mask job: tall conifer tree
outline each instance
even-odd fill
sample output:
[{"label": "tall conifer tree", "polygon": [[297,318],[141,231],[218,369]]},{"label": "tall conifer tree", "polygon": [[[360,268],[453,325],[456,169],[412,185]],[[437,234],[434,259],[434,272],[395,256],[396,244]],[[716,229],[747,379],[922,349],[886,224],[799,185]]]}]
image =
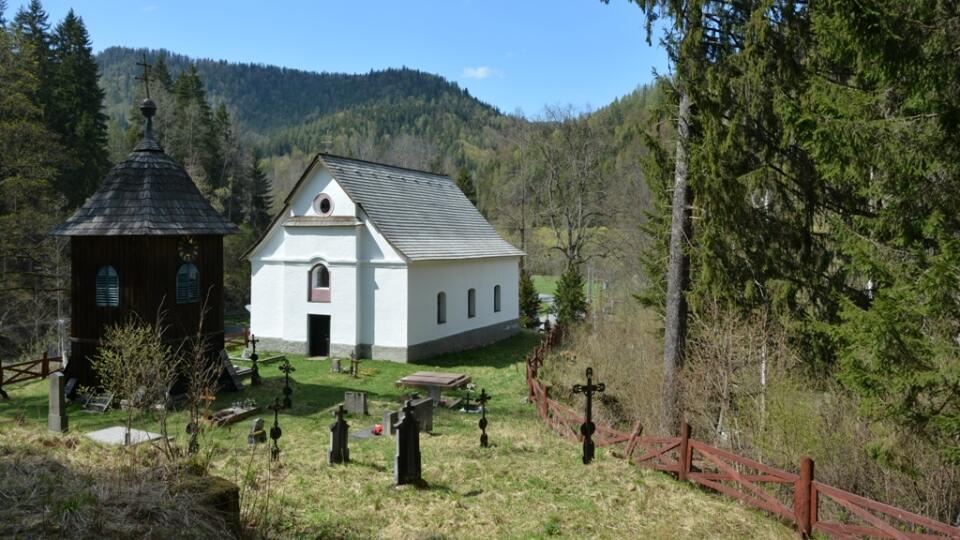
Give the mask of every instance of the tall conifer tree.
[{"label": "tall conifer tree", "polygon": [[51,102],[53,82],[50,28],[48,17],[39,0],[31,0],[27,7],[20,7],[13,20],[14,37],[16,45],[22,54],[30,54],[32,69],[36,70],[38,81],[30,90],[35,101],[41,108],[41,117],[45,116],[46,110]]},{"label": "tall conifer tree", "polygon": [[52,129],[59,134],[62,143],[70,154],[65,167],[59,174],[58,189],[65,196],[68,207],[79,206],[96,188],[109,166],[106,148],[107,131],[105,115],[101,112],[104,94],[98,83],[98,67],[92,53],[89,37],[83,22],[71,9],[55,31],[53,42],[53,52],[55,64],[53,93],[48,116]]}]

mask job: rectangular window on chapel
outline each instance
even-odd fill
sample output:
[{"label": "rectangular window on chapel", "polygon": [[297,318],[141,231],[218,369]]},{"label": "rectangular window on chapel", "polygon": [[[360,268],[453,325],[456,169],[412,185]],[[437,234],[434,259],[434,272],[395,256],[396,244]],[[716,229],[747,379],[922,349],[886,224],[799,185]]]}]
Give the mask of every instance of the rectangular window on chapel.
[{"label": "rectangular window on chapel", "polygon": [[468,318],[473,318],[476,314],[476,293],[475,289],[468,289]]}]

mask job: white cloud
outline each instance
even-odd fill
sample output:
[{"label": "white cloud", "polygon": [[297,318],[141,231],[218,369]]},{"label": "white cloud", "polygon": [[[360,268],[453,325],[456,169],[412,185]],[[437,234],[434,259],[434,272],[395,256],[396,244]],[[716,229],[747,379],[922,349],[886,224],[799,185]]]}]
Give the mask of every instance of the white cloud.
[{"label": "white cloud", "polygon": [[479,67],[465,67],[462,72],[462,77],[473,79],[486,79],[495,76],[502,77],[502,73],[487,66],[481,66]]}]

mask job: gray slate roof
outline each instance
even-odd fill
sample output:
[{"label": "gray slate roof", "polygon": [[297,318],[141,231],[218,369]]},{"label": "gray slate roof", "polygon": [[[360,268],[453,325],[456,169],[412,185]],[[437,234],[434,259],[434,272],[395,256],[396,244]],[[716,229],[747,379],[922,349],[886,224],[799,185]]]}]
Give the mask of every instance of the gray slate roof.
[{"label": "gray slate roof", "polygon": [[171,235],[221,235],[237,233],[237,227],[219,214],[201,194],[184,168],[163,152],[162,147],[148,134],[148,133],[129,156],[112,168],[99,188],[68,220],[52,230],[51,234],[63,236]]},{"label": "gray slate roof", "polygon": [[[268,231],[281,219],[289,214],[290,203],[317,163],[325,165],[350,198],[363,209],[390,244],[411,261],[442,260],[519,256],[524,254],[504,240],[477,210],[450,178],[446,176],[327,154],[318,154],[291,191]],[[306,217],[291,217],[284,222],[284,226],[317,226]],[[248,257],[266,237],[267,232],[243,256]]]},{"label": "gray slate roof", "polygon": [[452,180],[446,176],[325,154],[321,154],[320,159],[329,169],[333,177],[354,201],[361,206],[379,230],[391,244],[410,260],[432,260],[519,256],[524,254],[504,240],[483,217]]}]

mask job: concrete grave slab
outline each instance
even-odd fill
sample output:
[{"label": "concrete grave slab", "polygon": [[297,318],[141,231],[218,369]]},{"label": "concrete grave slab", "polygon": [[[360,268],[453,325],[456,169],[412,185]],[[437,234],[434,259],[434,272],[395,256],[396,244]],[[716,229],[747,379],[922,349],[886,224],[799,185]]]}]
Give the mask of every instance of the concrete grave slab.
[{"label": "concrete grave slab", "polygon": [[[109,428],[87,433],[86,432],[85,436],[97,442],[112,445],[124,445],[126,429],[122,426],[114,426]],[[130,436],[131,446],[162,439],[163,435],[136,429],[131,429]]]}]

